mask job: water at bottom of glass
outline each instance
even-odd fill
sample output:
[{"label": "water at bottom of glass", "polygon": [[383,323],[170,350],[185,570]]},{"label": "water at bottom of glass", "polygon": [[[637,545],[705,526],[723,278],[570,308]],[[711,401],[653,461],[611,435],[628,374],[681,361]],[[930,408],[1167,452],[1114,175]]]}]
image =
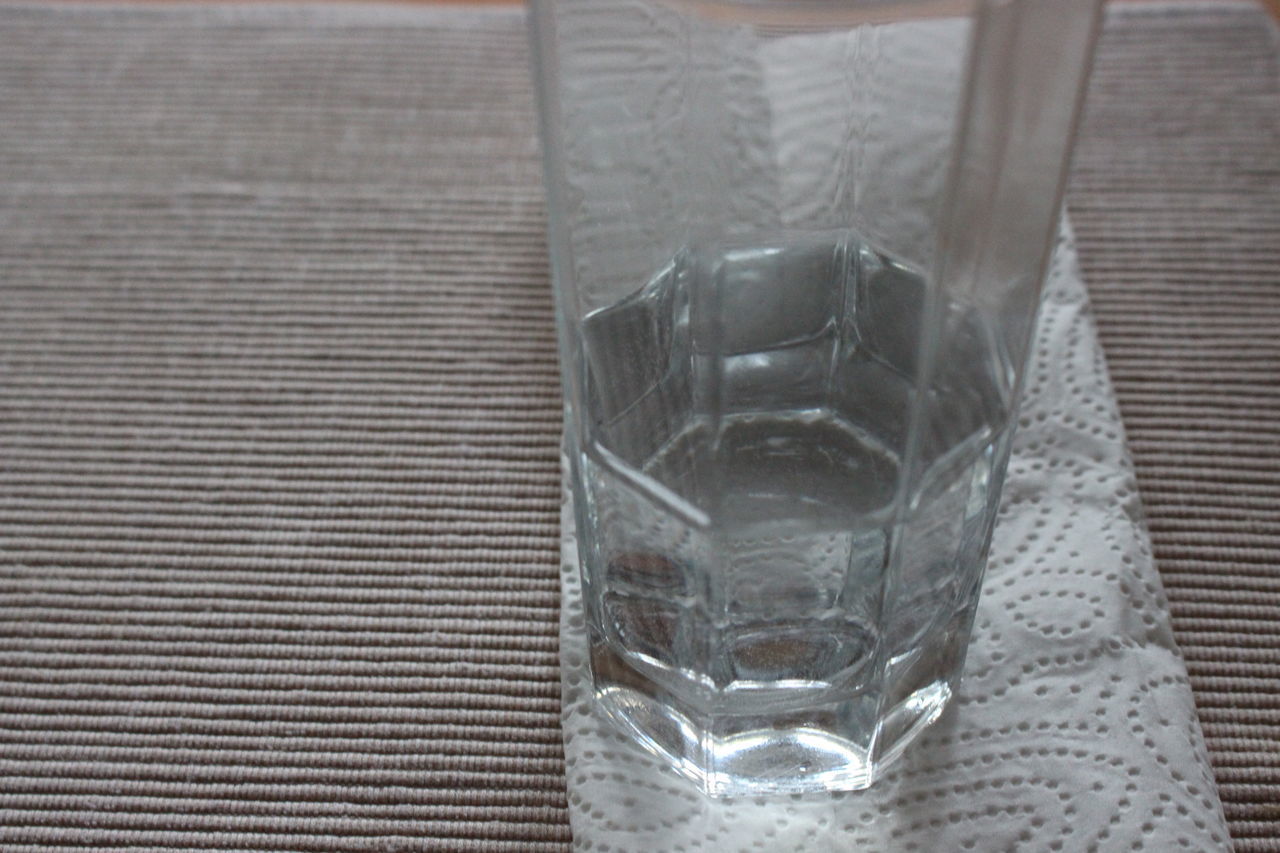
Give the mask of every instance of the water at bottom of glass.
[{"label": "water at bottom of glass", "polygon": [[595,694],[599,704],[641,744],[714,795],[863,789],[944,708],[955,688],[967,645],[1010,426],[1011,371],[988,324],[970,307],[945,305],[936,369],[931,372],[912,483],[901,459],[909,410],[915,398],[926,286],[923,277],[853,238],[685,252],[630,297],[589,316],[581,329],[588,373],[586,430],[577,453],[576,497]]}]

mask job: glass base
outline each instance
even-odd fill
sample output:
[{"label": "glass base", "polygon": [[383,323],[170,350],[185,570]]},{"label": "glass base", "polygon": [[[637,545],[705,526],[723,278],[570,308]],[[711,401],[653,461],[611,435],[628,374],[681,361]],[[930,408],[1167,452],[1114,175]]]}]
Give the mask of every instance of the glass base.
[{"label": "glass base", "polygon": [[943,678],[928,684],[894,704],[870,730],[857,720],[859,706],[873,704],[873,697],[840,697],[799,710],[782,708],[742,713],[732,706],[702,711],[693,709],[601,643],[592,651],[595,702],[639,746],[697,785],[709,796],[730,797],[862,790],[870,786],[945,709],[952,695],[951,685]]}]

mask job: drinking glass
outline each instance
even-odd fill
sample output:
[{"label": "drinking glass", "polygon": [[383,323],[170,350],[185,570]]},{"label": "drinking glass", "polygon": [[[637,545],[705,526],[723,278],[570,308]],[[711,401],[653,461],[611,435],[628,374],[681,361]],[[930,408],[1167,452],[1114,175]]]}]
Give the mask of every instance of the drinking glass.
[{"label": "drinking glass", "polygon": [[531,14],[565,402],[565,442],[572,478],[594,693],[598,704],[640,744],[715,796],[865,788],[942,711],[957,688],[990,541],[1043,274],[1055,235],[1068,156],[1098,20],[1099,0],[533,0]]}]

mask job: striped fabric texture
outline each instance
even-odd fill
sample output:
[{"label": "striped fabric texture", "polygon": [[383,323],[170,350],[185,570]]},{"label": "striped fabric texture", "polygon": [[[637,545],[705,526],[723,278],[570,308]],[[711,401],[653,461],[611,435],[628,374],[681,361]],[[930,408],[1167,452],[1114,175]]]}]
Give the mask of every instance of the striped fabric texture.
[{"label": "striped fabric texture", "polygon": [[1280,50],[1276,25],[1258,5],[1224,3],[1113,10],[1099,52],[1068,201],[1081,260],[1126,429],[1177,640],[1185,658],[1225,811],[1238,853],[1280,852]]},{"label": "striped fabric texture", "polygon": [[0,851],[138,848],[184,850],[564,850],[568,836],[558,715],[559,391],[526,51],[519,18],[438,17],[391,9],[60,7],[0,8],[0,710]]},{"label": "striped fabric texture", "polygon": [[[565,851],[569,845],[558,713],[559,397],[532,101],[522,20],[514,14],[389,7],[0,5],[0,850]],[[1280,851],[1280,569],[1280,389],[1280,153],[1277,37],[1260,8],[1230,3],[1185,7],[1144,5],[1108,20],[1069,203],[1175,619],[1238,851]]]}]

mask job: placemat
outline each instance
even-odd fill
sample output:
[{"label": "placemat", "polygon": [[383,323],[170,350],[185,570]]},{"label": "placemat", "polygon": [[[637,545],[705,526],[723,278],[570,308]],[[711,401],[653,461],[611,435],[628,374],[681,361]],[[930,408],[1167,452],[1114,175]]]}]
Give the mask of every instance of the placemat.
[{"label": "placemat", "polygon": [[1206,3],[1197,5],[1113,7],[1099,50],[1069,198],[1083,269],[1127,432],[1159,570],[1171,605],[1174,632],[1185,659],[1237,853],[1280,852],[1280,335],[1280,42],[1274,20],[1252,3]]},{"label": "placemat", "polygon": [[560,401],[526,49],[520,18],[375,7],[68,7],[0,8],[0,711],[0,850],[117,849],[562,851],[567,843],[557,656]]},{"label": "placemat", "polygon": [[[0,661],[0,847],[7,849],[564,850],[568,841],[557,680],[559,400],[523,26],[513,15],[393,7],[0,6]],[[1103,41],[1072,203],[1075,223],[1175,618],[1238,851],[1280,850],[1276,624],[1280,581],[1272,571],[1280,477],[1273,465],[1280,349],[1261,331],[1280,309],[1276,287],[1275,45],[1261,11],[1231,3],[1175,13],[1158,6],[1111,18]]]}]

